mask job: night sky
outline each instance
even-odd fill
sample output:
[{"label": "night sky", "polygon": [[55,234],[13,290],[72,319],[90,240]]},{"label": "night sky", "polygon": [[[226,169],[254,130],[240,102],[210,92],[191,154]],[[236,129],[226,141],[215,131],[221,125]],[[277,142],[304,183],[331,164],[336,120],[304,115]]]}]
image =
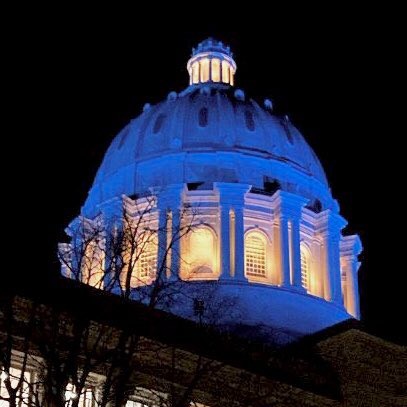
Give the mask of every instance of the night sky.
[{"label": "night sky", "polygon": [[[188,75],[185,67],[193,46],[210,35],[229,44],[234,52],[237,65],[236,85],[260,102],[266,97],[272,99],[277,113],[287,114],[313,148],[323,164],[334,195],[340,203],[341,213],[349,222],[346,233],[360,233],[364,249],[359,276],[363,322],[367,330],[382,337],[399,342],[406,340],[403,329],[406,319],[406,295],[399,282],[406,271],[403,240],[395,235],[405,221],[404,199],[399,198],[398,188],[406,182],[401,179],[402,148],[396,144],[404,136],[395,110],[398,83],[394,57],[398,52],[392,29],[383,29],[389,17],[384,10],[374,9],[346,10],[337,8],[308,10],[288,8],[268,12],[257,9],[240,11],[240,15],[219,15],[211,11],[204,15],[192,10],[190,19],[169,17],[171,10],[146,12],[100,10],[47,10],[55,15],[50,19],[37,9],[40,18],[30,18],[30,10],[8,34],[12,75],[10,104],[13,108],[11,139],[15,146],[11,156],[22,175],[9,166],[5,188],[15,191],[10,203],[17,214],[10,240],[23,234],[29,245],[26,259],[16,258],[13,270],[21,269],[33,284],[52,289],[52,276],[58,273],[56,250],[57,242],[63,240],[63,229],[79,212],[105,151],[113,138],[128,121],[140,114],[144,102],[155,103],[166,97],[171,90],[179,91],[187,87]],[[18,39],[19,27],[24,27],[24,36]]]}]

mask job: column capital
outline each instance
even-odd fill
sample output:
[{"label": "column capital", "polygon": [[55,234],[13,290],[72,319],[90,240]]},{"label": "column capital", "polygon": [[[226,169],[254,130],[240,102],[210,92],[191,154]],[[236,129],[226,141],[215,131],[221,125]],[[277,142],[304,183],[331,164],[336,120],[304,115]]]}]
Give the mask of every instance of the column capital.
[{"label": "column capital", "polygon": [[214,190],[219,194],[220,204],[222,206],[243,206],[245,198],[246,193],[250,191],[252,185],[246,184],[236,183],[216,182],[214,184]]},{"label": "column capital", "polygon": [[339,238],[341,230],[347,225],[347,222],[340,214],[336,213],[329,209],[328,209],[318,214],[316,229],[317,229],[319,233]]},{"label": "column capital", "polygon": [[340,244],[340,252],[342,257],[356,258],[360,255],[363,250],[363,247],[359,236],[357,235],[352,235],[348,236],[345,236],[341,237]]},{"label": "column capital", "polygon": [[274,210],[276,213],[282,217],[290,219],[297,219],[301,218],[302,209],[307,203],[310,200],[299,195],[284,191],[279,190],[273,195],[272,199]]}]

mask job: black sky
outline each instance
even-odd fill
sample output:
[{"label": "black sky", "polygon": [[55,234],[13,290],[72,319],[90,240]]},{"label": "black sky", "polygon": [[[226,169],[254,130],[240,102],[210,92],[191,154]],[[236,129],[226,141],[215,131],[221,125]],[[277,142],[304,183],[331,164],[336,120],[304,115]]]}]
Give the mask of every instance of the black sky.
[{"label": "black sky", "polygon": [[397,24],[389,10],[366,8],[355,9],[310,7],[300,9],[290,6],[262,10],[247,4],[232,14],[216,12],[212,9],[203,14],[191,9],[188,19],[181,17],[174,5],[163,11],[157,4],[147,11],[99,9],[86,10],[25,10],[24,15],[12,14],[19,21],[7,31],[6,42],[10,49],[11,75],[5,78],[12,91],[9,104],[15,113],[9,138],[15,146],[10,152],[15,161],[15,168],[8,169],[7,187],[15,192],[11,203],[22,208],[12,229],[25,235],[28,221],[29,261],[15,267],[28,276],[35,276],[31,283],[52,287],[47,278],[57,272],[55,253],[57,242],[63,238],[63,228],[78,214],[106,149],[116,133],[132,118],[140,114],[143,104],[159,102],[172,90],[181,91],[187,84],[188,77],[185,66],[192,47],[210,35],[231,44],[238,66],[236,84],[256,99],[271,98],[278,112],[288,114],[318,155],[325,169],[334,195],[340,203],[342,215],[349,221],[348,233],[360,233],[364,247],[360,277],[362,316],[367,329],[383,337],[400,342],[405,340],[406,305],[403,287],[399,283],[406,271],[402,239],[395,237],[407,212],[393,182],[402,184],[402,147],[397,147],[404,137],[395,112],[399,83],[396,60],[400,50],[397,45]]}]

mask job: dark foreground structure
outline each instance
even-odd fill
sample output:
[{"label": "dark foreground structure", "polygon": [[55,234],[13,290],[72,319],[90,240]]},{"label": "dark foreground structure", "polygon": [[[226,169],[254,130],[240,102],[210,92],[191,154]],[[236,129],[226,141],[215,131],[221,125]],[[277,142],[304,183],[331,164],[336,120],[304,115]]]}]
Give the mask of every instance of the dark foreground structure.
[{"label": "dark foreground structure", "polygon": [[[286,346],[272,346],[222,333],[210,326],[193,322],[131,302],[84,285],[64,279],[59,281],[52,294],[22,292],[17,295],[2,295],[0,321],[2,363],[12,344],[11,365],[18,372],[24,369],[26,378],[17,397],[17,402],[24,400],[29,405],[59,405],[47,395],[47,377],[43,373],[43,369],[55,369],[53,375],[63,374],[65,364],[73,363],[81,371],[88,365],[94,369],[76,402],[83,406],[96,406],[101,402],[96,388],[102,384],[111,363],[116,363],[124,355],[119,355],[123,349],[126,362],[114,373],[119,375],[129,368],[131,374],[123,378],[124,388],[111,389],[109,403],[114,406],[114,391],[121,391],[123,404],[140,403],[147,406],[186,406],[192,404],[212,406],[405,406],[407,402],[407,349],[362,332],[354,320],[347,321]],[[136,343],[122,349],[119,342],[123,331]],[[64,403],[70,404],[70,391],[62,393]],[[6,395],[4,372],[2,378],[2,396]],[[112,357],[112,351],[119,353]]]}]

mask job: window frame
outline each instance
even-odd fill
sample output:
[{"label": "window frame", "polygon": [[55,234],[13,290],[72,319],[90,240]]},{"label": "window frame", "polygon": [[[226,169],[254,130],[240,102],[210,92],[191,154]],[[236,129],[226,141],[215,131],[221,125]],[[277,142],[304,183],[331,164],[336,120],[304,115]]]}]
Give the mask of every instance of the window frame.
[{"label": "window frame", "polygon": [[[244,237],[244,270],[245,276],[250,282],[271,283],[271,267],[271,260],[272,246],[270,238],[265,231],[261,230],[261,229],[257,227],[255,228],[251,228],[246,231]],[[248,273],[247,270],[247,239],[253,234],[257,234],[264,243],[265,263],[265,272],[264,276],[260,274]]]}]

